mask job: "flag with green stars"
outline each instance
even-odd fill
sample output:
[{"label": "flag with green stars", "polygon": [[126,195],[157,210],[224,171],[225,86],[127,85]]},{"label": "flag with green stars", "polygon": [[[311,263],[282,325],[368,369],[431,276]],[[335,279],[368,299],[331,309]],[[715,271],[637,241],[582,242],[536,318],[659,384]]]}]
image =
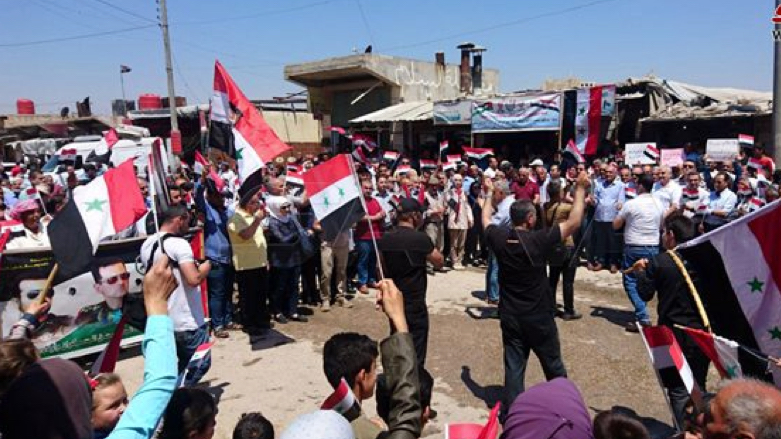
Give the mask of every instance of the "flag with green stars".
[{"label": "flag with green stars", "polygon": [[[781,205],[776,201],[704,235],[682,244],[678,250],[693,275],[698,292],[710,321],[713,332],[752,350],[777,358],[781,355],[781,278]],[[743,375],[764,376],[766,365],[751,368],[743,364],[742,369]],[[771,368],[776,385],[781,385],[781,369]]]},{"label": "flag with green stars", "polygon": [[353,171],[349,156],[343,154],[313,168],[303,174],[304,185],[316,217],[320,222],[325,240],[332,240],[340,233],[348,230],[365,215],[365,212],[357,179]]}]

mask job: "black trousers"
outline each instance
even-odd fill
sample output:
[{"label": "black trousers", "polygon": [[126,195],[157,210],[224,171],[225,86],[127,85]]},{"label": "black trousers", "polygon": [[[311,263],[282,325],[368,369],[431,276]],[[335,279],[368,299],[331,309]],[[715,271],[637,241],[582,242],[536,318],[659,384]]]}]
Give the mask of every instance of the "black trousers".
[{"label": "black trousers", "polygon": [[567,254],[564,261],[559,264],[550,264],[548,272],[549,285],[552,298],[551,302],[554,306],[554,312],[557,301],[556,300],[556,294],[559,278],[562,277],[563,281],[563,293],[564,309],[565,313],[574,313],[574,283],[577,267],[577,260],[573,261],[575,247],[567,247]]},{"label": "black trousers", "polygon": [[270,328],[270,317],[267,302],[268,302],[269,282],[268,268],[258,268],[255,269],[236,271],[236,280],[238,285],[239,301],[243,325],[248,328],[261,328],[266,329]]},{"label": "black trousers", "polygon": [[593,239],[592,256],[592,261],[600,263],[607,268],[611,265],[620,266],[622,253],[621,244],[619,238],[613,228],[611,222],[606,222],[594,221],[592,239]]},{"label": "black trousers", "polygon": [[301,267],[301,288],[302,286],[301,299],[304,304],[317,305],[320,301],[319,284],[321,259],[319,245],[318,241],[315,254],[304,262]]},{"label": "black trousers", "polygon": [[525,390],[525,372],[530,352],[533,351],[540,361],[544,373],[547,380],[568,376],[562,360],[558,330],[552,313],[527,316],[510,315],[500,312],[500,323],[504,355],[505,377],[505,399],[502,407],[503,419],[516,397]]},{"label": "black trousers", "polygon": [[420,367],[424,367],[427,354],[427,349],[429,329],[429,315],[427,310],[408,312],[405,307],[405,313],[409,328],[410,333],[413,339],[418,364]]}]

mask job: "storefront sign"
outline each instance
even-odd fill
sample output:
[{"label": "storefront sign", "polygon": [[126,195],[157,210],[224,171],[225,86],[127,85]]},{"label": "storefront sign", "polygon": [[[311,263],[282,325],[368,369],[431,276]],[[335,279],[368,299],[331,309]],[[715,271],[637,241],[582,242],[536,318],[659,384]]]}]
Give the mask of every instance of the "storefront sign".
[{"label": "storefront sign", "polygon": [[475,101],[472,106],[472,132],[506,132],[536,130],[559,130],[561,121],[562,97],[561,93],[548,93],[534,95],[514,96]]}]

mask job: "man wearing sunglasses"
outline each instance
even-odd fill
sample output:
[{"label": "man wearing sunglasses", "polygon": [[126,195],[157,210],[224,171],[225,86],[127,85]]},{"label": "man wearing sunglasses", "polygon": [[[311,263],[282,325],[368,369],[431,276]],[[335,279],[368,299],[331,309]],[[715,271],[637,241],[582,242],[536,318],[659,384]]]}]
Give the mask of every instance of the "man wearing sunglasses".
[{"label": "man wearing sunglasses", "polygon": [[93,269],[93,276],[95,280],[95,290],[104,297],[106,305],[112,310],[121,308],[123,299],[129,290],[129,282],[130,274],[127,270],[125,263],[118,259],[103,264]]}]

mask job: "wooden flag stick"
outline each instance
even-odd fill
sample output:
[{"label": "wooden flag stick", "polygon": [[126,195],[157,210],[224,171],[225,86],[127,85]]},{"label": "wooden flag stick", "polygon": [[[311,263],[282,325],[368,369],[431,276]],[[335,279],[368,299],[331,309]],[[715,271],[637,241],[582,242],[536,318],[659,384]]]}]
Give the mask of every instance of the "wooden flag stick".
[{"label": "wooden flag stick", "polygon": [[54,280],[58,272],[59,268],[57,262],[53,266],[51,271],[47,279],[43,289],[40,291],[36,299],[40,305],[41,304],[44,303],[48,294],[48,292],[52,289]]}]

